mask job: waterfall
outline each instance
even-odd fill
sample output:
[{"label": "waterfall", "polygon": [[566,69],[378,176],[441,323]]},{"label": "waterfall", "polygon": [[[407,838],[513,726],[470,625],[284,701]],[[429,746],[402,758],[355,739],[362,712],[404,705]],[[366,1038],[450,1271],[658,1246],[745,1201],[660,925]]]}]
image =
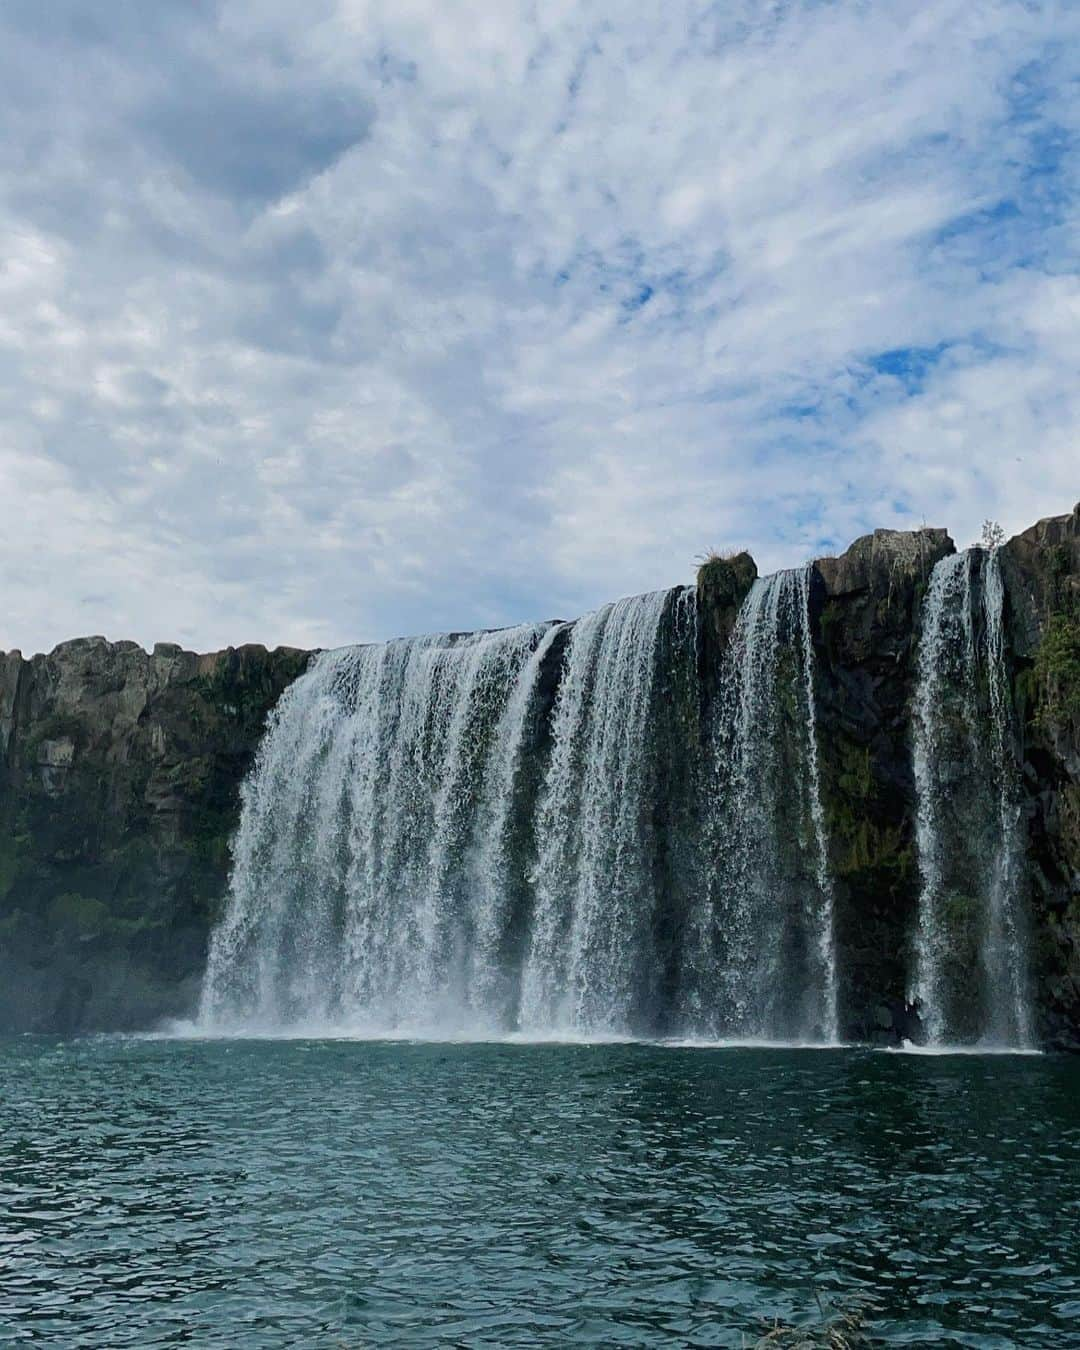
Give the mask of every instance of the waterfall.
[{"label": "waterfall", "polygon": [[912,987],[930,1043],[971,1042],[1028,1047],[1032,1036],[1028,983],[1022,832],[1003,628],[1004,589],[997,551],[975,548],[941,559],[932,572],[923,610],[915,702],[913,763],[918,806],[916,829],[921,884]]},{"label": "waterfall", "polygon": [[[557,1029],[587,1033],[626,1033],[639,1024],[656,992],[660,971],[651,935],[656,899],[655,878],[656,738],[650,734],[657,688],[661,621],[670,606],[670,591],[621,600],[579,621],[573,628],[554,713],[552,751],[538,812],[538,856],[535,874],[535,911],[523,982],[521,1021],[526,1030]],[[692,603],[693,590],[676,593],[676,607]]]},{"label": "waterfall", "polygon": [[756,580],[739,612],[727,655],[712,730],[712,812],[707,850],[715,860],[709,884],[692,918],[682,997],[685,1016],[703,1034],[834,1042],[838,1036],[837,983],[832,887],[820,778],[810,607],[810,566]]},{"label": "waterfall", "polygon": [[213,936],[200,1013],[206,1027],[397,1029],[418,1031],[622,1034],[656,1026],[663,966],[653,926],[664,885],[656,860],[669,806],[659,786],[676,668],[696,707],[696,612],[691,588],[619,600],[574,623],[527,626],[491,633],[425,637],[323,653],[279,703],[245,787],[227,910]]},{"label": "waterfall", "polygon": [[584,1035],[682,1034],[835,1040],[836,982],[831,887],[818,762],[809,568],[756,581],[737,618],[710,732],[701,722],[696,591],[688,587],[619,600],[571,624],[532,625],[497,632],[417,638],[323,653],[280,700],[245,787],[227,909],[213,936],[201,1007],[204,1026]]},{"label": "waterfall", "polygon": [[517,989],[507,970],[506,937],[524,926],[515,922],[514,899],[524,897],[528,910],[526,855],[531,842],[530,813],[534,793],[529,791],[527,751],[538,742],[540,707],[538,680],[553,647],[566,633],[569,625],[554,625],[548,630],[533,653],[506,706],[495,739],[492,763],[482,805],[483,828],[471,873],[478,900],[474,956],[477,972],[472,1001],[476,1012],[491,1011],[498,1026],[512,1025],[516,1015]]},{"label": "waterfall", "polygon": [[488,633],[420,638],[327,652],[284,694],[244,790],[227,913],[213,936],[200,1015],[209,1025],[483,1026],[489,1013],[504,919],[503,904],[509,867],[508,821],[544,659],[559,630],[541,624]]},{"label": "waterfall", "polygon": [[988,988],[1003,992],[1004,1000],[992,999],[987,1020],[987,1036],[995,1041],[1029,1047],[1034,1043],[1028,977],[1025,848],[1004,636],[1004,584],[999,553],[993,549],[987,560],[984,575],[984,595],[989,703],[991,711],[991,769],[996,798],[999,847],[989,886],[986,940],[983,955]]}]

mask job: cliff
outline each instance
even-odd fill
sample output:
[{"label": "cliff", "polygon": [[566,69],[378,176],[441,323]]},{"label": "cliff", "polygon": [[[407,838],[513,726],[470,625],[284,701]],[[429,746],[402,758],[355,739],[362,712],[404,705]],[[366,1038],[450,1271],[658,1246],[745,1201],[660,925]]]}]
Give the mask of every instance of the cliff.
[{"label": "cliff", "polygon": [[[309,665],[310,653],[247,647],[201,656],[162,644],[150,655],[134,644],[91,638],[64,644],[47,656],[0,655],[0,1030],[132,1029],[192,1012],[204,963],[208,933],[224,896],[241,783],[250,766],[268,716],[284,689]],[[955,549],[944,530],[880,531],[811,566],[810,615],[815,657],[821,784],[835,888],[841,1024],[846,1036],[889,1043],[918,1030],[904,995],[919,896],[910,720],[922,602],[934,564]],[[1080,1049],[1080,506],[1069,515],[1043,521],[1004,545],[1001,554],[1012,693],[1020,755],[1039,1037],[1047,1045]],[[706,707],[698,708],[675,674],[664,688],[664,790],[656,806],[659,948],[671,951],[688,902],[676,879],[687,871],[664,851],[694,813],[694,794],[707,789],[690,780],[679,747],[695,740],[719,680],[735,616],[757,573],[753,558],[741,554],[707,561],[699,573],[699,670]],[[563,639],[551,650],[544,706],[553,698]]]},{"label": "cliff", "polygon": [[1041,1036],[1046,1043],[1080,1050],[1080,504],[1070,515],[1045,519],[1006,544],[1003,558],[1008,600],[1015,706],[1020,727],[1025,813]]},{"label": "cliff", "polygon": [[910,533],[880,530],[855,542],[841,557],[816,563],[820,734],[823,790],[835,878],[837,945],[847,956],[841,968],[840,1017],[847,1034],[870,1040],[913,1033],[905,1011],[905,987],[919,891],[914,835],[915,795],[912,766],[910,710],[916,679],[916,653],[920,608],[934,564],[955,549],[946,531],[933,529]]},{"label": "cliff", "polygon": [[[821,558],[812,565],[811,617],[814,631],[822,789],[835,887],[837,946],[840,956],[840,1020],[845,1036],[886,1044],[919,1033],[905,996],[920,887],[916,848],[911,715],[922,602],[934,563],[956,550],[945,530],[928,529],[914,532],[879,531],[859,539],[839,558]],[[1080,1050],[1080,505],[1072,513],[1040,522],[1002,547],[1009,657],[1022,772],[1022,809],[1027,843],[1037,1032],[1042,1045]],[[753,563],[745,556],[710,560],[698,574],[703,636],[702,678],[714,684],[738,607],[754,576]]]},{"label": "cliff", "polygon": [[149,654],[135,644],[90,637],[63,644],[46,656],[0,655],[0,1028],[20,1031],[147,1027],[160,1018],[189,1012],[198,992],[209,929],[226,888],[229,839],[238,818],[239,786],[250,766],[268,713],[285,687],[308,665],[309,653],[249,646],[201,656],[161,643]]}]

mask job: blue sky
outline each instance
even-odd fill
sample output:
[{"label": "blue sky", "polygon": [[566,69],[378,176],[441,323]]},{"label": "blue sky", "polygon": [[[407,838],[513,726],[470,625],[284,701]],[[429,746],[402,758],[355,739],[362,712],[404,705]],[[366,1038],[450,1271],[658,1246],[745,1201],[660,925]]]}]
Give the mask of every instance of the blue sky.
[{"label": "blue sky", "polygon": [[965,545],[991,516],[1012,532],[1080,497],[1080,89],[1080,6],[1036,3],[664,3],[364,0],[6,1],[0,17],[0,577],[0,647],[37,651],[85,632],[210,648],[247,641],[321,645],[578,613],[615,596],[686,581],[705,549],[749,546],[764,571],[839,549],[874,526],[944,525]]}]

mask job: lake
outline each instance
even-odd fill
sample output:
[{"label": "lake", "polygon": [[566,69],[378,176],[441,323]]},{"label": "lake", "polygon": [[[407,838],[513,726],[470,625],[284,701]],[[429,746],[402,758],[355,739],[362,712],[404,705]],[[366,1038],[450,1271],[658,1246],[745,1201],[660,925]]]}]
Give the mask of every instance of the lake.
[{"label": "lake", "polygon": [[232,1347],[503,1346],[750,1346],[778,1323],[820,1329],[839,1315],[860,1312],[873,1345],[1080,1346],[1080,1061],[1040,1056],[909,1055],[857,1049],[711,1048],[640,1044],[427,1043],[341,1040],[23,1039],[0,1041],[0,1342],[95,1347],[187,1345]]}]

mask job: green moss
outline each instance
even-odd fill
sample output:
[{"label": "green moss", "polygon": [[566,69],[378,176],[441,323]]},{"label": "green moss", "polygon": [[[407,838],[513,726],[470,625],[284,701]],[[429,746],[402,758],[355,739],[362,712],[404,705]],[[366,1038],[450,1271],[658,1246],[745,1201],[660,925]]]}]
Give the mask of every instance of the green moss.
[{"label": "green moss", "polygon": [[862,749],[846,745],[842,751],[838,783],[843,792],[862,801],[866,801],[871,795],[873,785],[869,746]]},{"label": "green moss", "polygon": [[722,552],[717,550],[710,550],[702,559],[696,571],[696,579],[699,589],[706,586],[725,585],[731,569],[731,561],[735,554]]},{"label": "green moss", "polygon": [[0,834],[0,901],[4,900],[12,890],[24,866],[29,848],[29,838],[24,834]]},{"label": "green moss", "polygon": [[48,915],[51,926],[61,935],[68,935],[78,938],[96,936],[107,930],[110,925],[109,907],[100,900],[75,893],[65,893],[56,897],[49,906]]},{"label": "green moss", "polygon": [[902,831],[897,827],[881,827],[866,819],[851,821],[848,828],[841,833],[842,849],[837,868],[841,875],[870,871],[890,870],[905,876],[912,866],[911,850],[903,844]]},{"label": "green moss", "polygon": [[1038,704],[1037,718],[1044,726],[1080,722],[1080,617],[1057,612],[1049,618],[1036,655],[1029,688]]},{"label": "green moss", "polygon": [[851,885],[878,895],[878,899],[906,885],[914,866],[912,847],[903,825],[879,799],[870,747],[839,738],[833,742],[833,754],[827,757],[824,781],[824,806],[836,873]]},{"label": "green moss", "polygon": [[697,569],[696,578],[699,594],[709,596],[713,603],[722,606],[740,603],[756,576],[756,568],[750,555],[744,552],[734,552],[723,554],[713,551],[706,556]]},{"label": "green moss", "polygon": [[942,900],[942,915],[947,929],[951,932],[964,932],[977,921],[981,912],[981,904],[974,897],[955,891],[947,894]]},{"label": "green moss", "polygon": [[[308,663],[309,653],[269,654],[241,661],[238,656],[223,656],[209,673],[196,678],[191,686],[196,695],[218,716],[235,723],[248,732],[260,730],[264,724],[268,707],[281,686],[280,673],[283,668],[287,673],[286,684],[300,675]],[[196,720],[203,721],[196,710]]]},{"label": "green moss", "polygon": [[824,606],[821,612],[820,622],[822,641],[828,651],[832,654],[835,648],[836,635],[840,628],[843,616],[842,607],[834,600],[830,600]]},{"label": "green moss", "polygon": [[85,730],[81,720],[69,715],[54,715],[43,719],[35,725],[25,742],[25,752],[28,758],[32,760],[36,757],[38,749],[44,742],[66,739],[70,739],[77,749],[83,748],[85,738]]},{"label": "green moss", "polygon": [[1023,725],[1028,721],[1028,709],[1038,704],[1038,683],[1034,669],[1030,668],[1022,668],[1017,672],[1014,683],[1014,696],[1017,713]]}]

